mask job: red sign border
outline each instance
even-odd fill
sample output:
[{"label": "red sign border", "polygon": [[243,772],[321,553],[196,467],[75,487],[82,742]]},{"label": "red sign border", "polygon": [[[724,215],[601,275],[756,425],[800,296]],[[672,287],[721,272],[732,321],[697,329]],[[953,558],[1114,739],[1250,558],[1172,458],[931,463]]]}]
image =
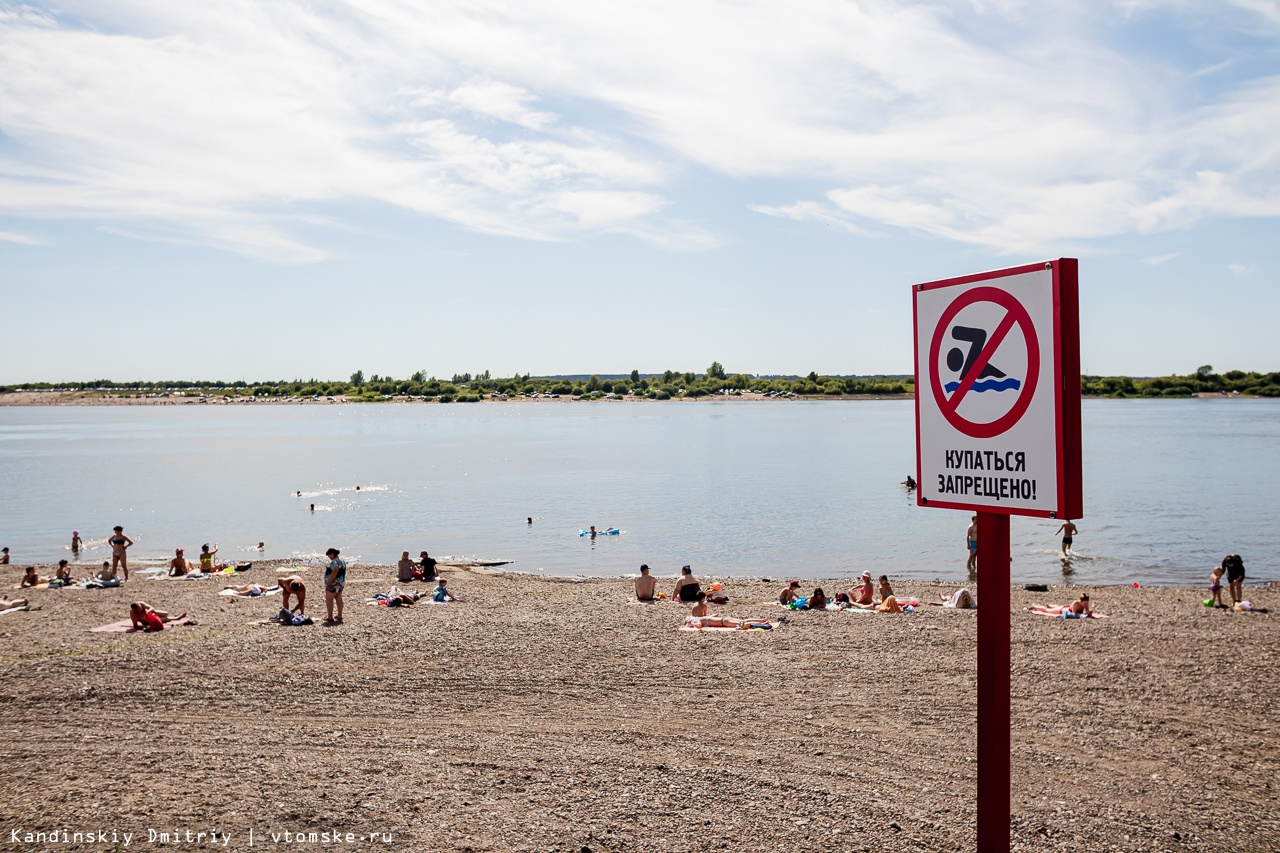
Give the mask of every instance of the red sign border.
[{"label": "red sign border", "polygon": [[1053,317],[1052,354],[1054,369],[1055,442],[1057,453],[1057,493],[1055,509],[1037,510],[1011,507],[997,503],[992,505],[928,500],[917,490],[917,505],[930,507],[1033,517],[1078,519],[1083,517],[1082,450],[1080,419],[1081,396],[1080,361],[1078,260],[1074,258],[1060,258],[913,285],[913,358],[915,363],[916,481],[923,485],[920,455],[920,410],[922,389],[928,389],[920,383],[918,294],[933,290],[1016,276],[1047,269],[1051,270]]},{"label": "red sign border", "polygon": [[[1012,294],[994,287],[981,287],[966,291],[943,312],[932,335],[929,356],[930,389],[944,417],[955,429],[972,438],[991,438],[1004,433],[1015,425],[1029,406],[1036,392],[1040,368],[1040,348],[1034,324],[1025,308]],[[942,333],[958,313],[969,305],[982,301],[994,302],[1007,310],[1022,329],[1027,345],[1027,373],[1019,399],[1009,411],[995,420],[984,424],[970,422],[958,414],[957,407],[948,407],[949,402],[944,397],[937,361],[941,346]],[[962,383],[953,395],[959,393],[973,382]],[[974,364],[973,371],[980,371],[981,365]]]}]

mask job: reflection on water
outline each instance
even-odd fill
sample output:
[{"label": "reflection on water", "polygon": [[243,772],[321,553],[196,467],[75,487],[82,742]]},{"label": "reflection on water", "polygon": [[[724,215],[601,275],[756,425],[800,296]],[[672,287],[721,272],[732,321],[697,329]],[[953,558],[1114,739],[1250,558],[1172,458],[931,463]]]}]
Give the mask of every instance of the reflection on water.
[{"label": "reflection on water", "polygon": [[[897,577],[965,579],[967,513],[918,507],[902,481],[914,468],[914,414],[910,402],[702,402],[697,403],[406,405],[210,409],[167,407],[0,408],[0,535],[15,561],[52,562],[69,554],[73,528],[85,538],[77,560],[88,564],[108,557],[111,526],[120,523],[135,542],[130,562],[163,562],[177,546],[192,550],[205,541],[243,542],[237,551],[316,562],[331,544],[353,559],[393,563],[403,550],[516,561],[514,569],[574,575],[629,575],[644,561],[662,577],[689,563],[702,574],[853,578],[864,569]],[[1269,516],[1280,480],[1280,400],[1123,400],[1084,402],[1085,506],[1070,556],[1062,558],[1055,521],[1015,518],[1011,525],[1014,578],[1023,582],[1123,582],[1199,584],[1226,552],[1244,554],[1251,579],[1274,578],[1279,539]],[[579,537],[591,525],[620,528],[621,536]]]}]

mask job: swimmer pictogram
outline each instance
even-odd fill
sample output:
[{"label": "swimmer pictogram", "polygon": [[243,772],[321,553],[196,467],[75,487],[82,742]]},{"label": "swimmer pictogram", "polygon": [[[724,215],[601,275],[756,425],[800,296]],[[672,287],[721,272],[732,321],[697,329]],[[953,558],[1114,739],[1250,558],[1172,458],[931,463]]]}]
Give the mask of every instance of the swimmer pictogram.
[{"label": "swimmer pictogram", "polygon": [[[949,305],[940,318],[933,333],[928,359],[931,389],[941,413],[957,431],[974,438],[992,438],[1005,432],[1015,425],[1026,411],[1034,396],[1040,368],[1039,344],[1033,322],[1025,307],[1006,290],[985,286],[966,290]],[[1012,400],[994,405],[969,406],[963,414],[959,409],[971,394],[1015,392]],[[993,363],[996,357],[1020,348],[1016,340],[1021,338],[1024,348],[1017,352],[1022,377],[1015,376]],[[954,322],[959,314],[972,306],[979,306],[989,322],[983,324]],[[945,340],[949,346],[944,359],[941,352]]]}]

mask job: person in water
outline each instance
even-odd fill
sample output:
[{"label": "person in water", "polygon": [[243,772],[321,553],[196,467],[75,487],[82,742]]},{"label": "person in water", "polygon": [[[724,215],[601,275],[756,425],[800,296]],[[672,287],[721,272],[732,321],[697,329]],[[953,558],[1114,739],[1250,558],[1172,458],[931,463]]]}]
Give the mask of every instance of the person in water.
[{"label": "person in water", "polygon": [[124,581],[128,581],[127,548],[134,544],[133,540],[123,534],[123,526],[115,526],[113,530],[113,535],[108,541],[112,548],[112,564],[113,574],[117,568],[122,572]]},{"label": "person in water", "polygon": [[82,541],[78,531],[73,531],[71,543],[71,549],[74,553],[78,553],[82,546]]},{"label": "person in water", "polygon": [[1063,557],[1069,556],[1071,551],[1074,536],[1078,529],[1070,519],[1066,519],[1057,532],[1062,535],[1061,548]]},{"label": "person in water", "polygon": [[915,479],[909,474],[906,479],[901,484],[906,488],[907,491],[914,491],[917,485]]},{"label": "person in water", "polygon": [[641,601],[653,601],[655,596],[656,580],[650,573],[650,567],[646,564],[640,565],[640,574],[634,581],[636,598]]}]

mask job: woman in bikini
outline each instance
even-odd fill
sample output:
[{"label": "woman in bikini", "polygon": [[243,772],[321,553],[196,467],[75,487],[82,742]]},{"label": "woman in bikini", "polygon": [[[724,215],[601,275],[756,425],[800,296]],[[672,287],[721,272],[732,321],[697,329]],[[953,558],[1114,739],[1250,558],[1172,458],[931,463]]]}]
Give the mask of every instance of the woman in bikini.
[{"label": "woman in bikini", "polygon": [[212,551],[206,543],[201,546],[200,563],[200,570],[204,573],[210,573],[214,571],[213,558],[218,552],[218,544],[214,545]]},{"label": "woman in bikini", "polygon": [[124,581],[128,581],[127,548],[134,544],[133,540],[123,534],[123,526],[115,526],[113,530],[113,535],[108,541],[112,548],[112,573],[118,568],[122,571]]},{"label": "woman in bikini", "polygon": [[691,616],[686,619],[686,627],[695,629],[718,628],[726,628],[742,630],[754,628],[771,629],[772,625],[768,620],[758,619],[737,619],[725,616]]}]

